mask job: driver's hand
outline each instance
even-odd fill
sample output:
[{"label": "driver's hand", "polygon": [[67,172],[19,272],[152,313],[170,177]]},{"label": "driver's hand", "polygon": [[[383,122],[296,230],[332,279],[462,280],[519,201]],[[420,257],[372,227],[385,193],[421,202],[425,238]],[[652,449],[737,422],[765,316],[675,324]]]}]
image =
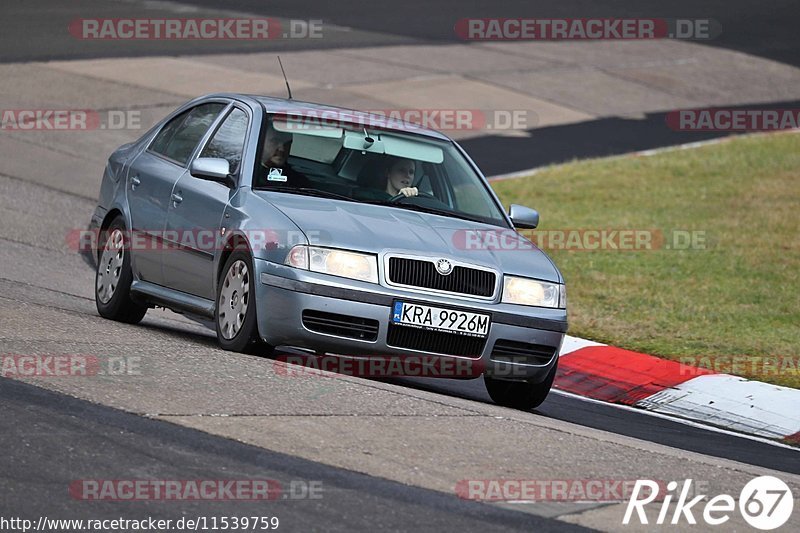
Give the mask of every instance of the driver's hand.
[{"label": "driver's hand", "polygon": [[408,187],[400,189],[399,193],[404,195],[406,197],[410,197],[417,196],[418,194],[418,188],[414,187]]}]

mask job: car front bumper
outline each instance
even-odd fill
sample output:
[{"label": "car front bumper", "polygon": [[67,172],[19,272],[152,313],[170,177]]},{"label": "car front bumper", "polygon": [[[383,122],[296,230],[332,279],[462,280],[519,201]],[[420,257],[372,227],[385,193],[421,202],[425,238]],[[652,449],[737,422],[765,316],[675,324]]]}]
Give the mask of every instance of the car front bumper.
[{"label": "car front bumper", "polygon": [[[316,352],[359,357],[374,356],[437,358],[455,363],[441,368],[458,369],[454,375],[439,374],[439,377],[476,377],[482,373],[501,379],[540,382],[546,378],[556,361],[567,328],[566,311],[562,309],[544,309],[422,294],[305,271],[257,259],[255,263],[257,312],[260,337],[270,345],[302,348]],[[430,305],[491,314],[491,326],[479,356],[452,355],[394,346],[387,342],[393,301],[400,299]],[[378,328],[375,340],[365,340],[312,331],[303,320],[303,311],[313,311],[377,321]],[[496,349],[497,340],[538,346],[542,351],[536,358],[503,356]],[[471,371],[464,372],[467,363]]]}]

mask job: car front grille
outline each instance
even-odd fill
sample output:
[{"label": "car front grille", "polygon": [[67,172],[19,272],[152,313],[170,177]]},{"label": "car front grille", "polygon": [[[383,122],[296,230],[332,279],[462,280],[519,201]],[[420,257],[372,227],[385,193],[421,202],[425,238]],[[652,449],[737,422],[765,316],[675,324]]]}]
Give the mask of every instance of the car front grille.
[{"label": "car front grille", "polygon": [[308,329],[315,332],[343,337],[369,341],[375,341],[377,338],[379,325],[379,321],[364,318],[311,310],[304,310],[302,314],[303,325]]},{"label": "car front grille", "polygon": [[484,338],[437,331],[426,330],[418,328],[390,324],[387,335],[387,345],[395,347],[441,354],[468,357],[481,357],[485,344]]},{"label": "car front grille", "polygon": [[551,346],[520,342],[502,339],[498,339],[493,347],[490,358],[494,361],[534,365],[545,365],[552,359],[555,354],[556,348]]},{"label": "car front grille", "polygon": [[494,295],[497,276],[494,272],[457,265],[448,276],[439,274],[432,260],[426,260],[397,257],[391,257],[389,261],[388,278],[391,283],[398,285],[431,289],[445,292],[483,297],[490,297]]}]

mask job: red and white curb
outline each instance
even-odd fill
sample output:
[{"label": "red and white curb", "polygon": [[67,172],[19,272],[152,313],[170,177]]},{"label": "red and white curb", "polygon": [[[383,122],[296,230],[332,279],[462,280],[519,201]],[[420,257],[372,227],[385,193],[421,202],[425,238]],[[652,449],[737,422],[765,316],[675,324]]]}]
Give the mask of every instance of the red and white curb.
[{"label": "red and white curb", "polygon": [[800,390],[770,384],[690,366],[677,362],[569,336],[566,336],[560,353],[559,366],[554,388],[580,396],[611,403],[631,406],[657,413],[695,421],[737,432],[800,444]]}]

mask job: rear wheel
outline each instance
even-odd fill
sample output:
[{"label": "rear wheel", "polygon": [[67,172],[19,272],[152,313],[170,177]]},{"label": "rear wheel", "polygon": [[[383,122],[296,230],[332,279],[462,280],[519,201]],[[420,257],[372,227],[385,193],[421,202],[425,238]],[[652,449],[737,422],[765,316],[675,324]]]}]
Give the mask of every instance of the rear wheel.
[{"label": "rear wheel", "polygon": [[130,288],[133,278],[130,265],[130,250],[126,240],[125,222],[122,216],[117,216],[103,233],[100,242],[105,242],[102,250],[99,255],[96,272],[95,289],[95,299],[98,312],[102,317],[122,322],[134,324],[140,322],[147,312],[148,307],[134,301],[130,295]]},{"label": "rear wheel", "polygon": [[534,383],[526,381],[508,381],[496,379],[484,374],[484,383],[491,399],[497,404],[522,410],[531,410],[541,405],[549,394],[557,372],[557,360],[545,379],[540,383]]},{"label": "rear wheel", "polygon": [[255,295],[255,275],[252,259],[248,253],[243,251],[234,251],[228,258],[222,270],[222,276],[219,281],[217,291],[216,317],[215,321],[218,341],[222,349],[239,352],[271,352],[271,348],[263,343],[260,339],[257,326],[257,315]]}]

